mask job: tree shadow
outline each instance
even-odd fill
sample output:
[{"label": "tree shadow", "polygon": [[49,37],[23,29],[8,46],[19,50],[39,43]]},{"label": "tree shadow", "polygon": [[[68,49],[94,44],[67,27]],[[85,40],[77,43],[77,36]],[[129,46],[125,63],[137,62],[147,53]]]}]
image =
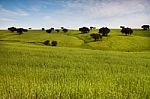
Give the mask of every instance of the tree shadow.
[{"label": "tree shadow", "polygon": [[20,40],[0,40],[0,41],[4,41],[13,42],[20,42]]}]

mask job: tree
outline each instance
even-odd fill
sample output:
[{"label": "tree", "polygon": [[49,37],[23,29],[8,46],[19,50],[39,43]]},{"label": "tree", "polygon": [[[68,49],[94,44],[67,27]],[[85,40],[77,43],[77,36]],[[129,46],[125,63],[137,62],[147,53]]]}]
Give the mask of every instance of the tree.
[{"label": "tree", "polygon": [[86,27],[81,27],[83,28],[79,28],[79,31],[82,33],[87,33],[91,30],[90,29]]},{"label": "tree", "polygon": [[65,27],[61,27],[62,31],[64,28]]},{"label": "tree", "polygon": [[21,28],[20,28],[16,30],[17,32],[18,34],[19,32],[19,35],[23,34],[23,32]]},{"label": "tree", "polygon": [[17,28],[16,30],[18,34],[19,32],[19,35],[23,34],[23,32],[28,32],[28,30],[26,29],[21,28]]},{"label": "tree", "polygon": [[90,29],[91,30],[93,30],[95,28],[91,26]]},{"label": "tree", "polygon": [[91,37],[95,39],[95,41],[96,41],[103,38],[102,37],[100,34],[98,34],[94,33],[90,35]]},{"label": "tree", "polygon": [[144,25],[140,27],[144,29],[142,30],[148,30],[149,29],[149,25]]},{"label": "tree", "polygon": [[61,31],[58,29],[55,30],[57,33]]},{"label": "tree", "polygon": [[28,30],[27,29],[19,28],[11,27],[7,29],[10,30],[12,32],[17,31],[15,32],[19,33],[19,35],[23,34],[23,32],[28,32]]},{"label": "tree", "polygon": [[42,28],[43,32],[45,29],[46,28]]},{"label": "tree", "polygon": [[57,46],[57,41],[52,41],[51,44],[51,46]]},{"label": "tree", "polygon": [[28,32],[28,30],[27,29],[23,29],[23,32]]},{"label": "tree", "polygon": [[31,30],[33,28],[27,28]]},{"label": "tree", "polygon": [[48,40],[47,40],[43,42],[43,44],[48,45],[50,45],[50,41]]},{"label": "tree", "polygon": [[91,25],[90,30],[92,30],[96,29],[96,27],[92,27]]},{"label": "tree", "polygon": [[64,29],[62,30],[64,33],[68,32],[68,29]]},{"label": "tree", "polygon": [[52,31],[53,30],[49,29],[45,31],[48,33],[51,33]]},{"label": "tree", "polygon": [[125,26],[120,26],[120,28],[125,28]]},{"label": "tree", "polygon": [[54,31],[54,28],[49,29],[52,31]]},{"label": "tree", "polygon": [[134,31],[130,28],[122,28],[121,32],[127,36],[127,35],[131,35],[133,32]]},{"label": "tree", "polygon": [[101,36],[107,36],[110,31],[110,29],[106,27],[103,27],[99,29],[99,33],[103,35]]},{"label": "tree", "polygon": [[15,27],[11,27],[7,29],[12,32],[16,31],[16,28]]}]

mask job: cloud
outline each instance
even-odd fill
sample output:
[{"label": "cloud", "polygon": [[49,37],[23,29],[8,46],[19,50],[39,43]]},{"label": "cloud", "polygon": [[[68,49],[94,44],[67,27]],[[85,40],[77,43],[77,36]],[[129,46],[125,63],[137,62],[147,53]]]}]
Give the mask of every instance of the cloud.
[{"label": "cloud", "polygon": [[[19,8],[13,9],[8,9],[4,8],[1,4],[0,7],[0,28],[7,28],[11,26],[20,26],[22,25],[21,24],[17,22],[20,22],[18,20],[22,18],[23,17],[29,16],[29,12],[28,14],[25,10]],[[21,25],[17,25],[19,24],[20,24]]]},{"label": "cloud", "polygon": [[84,16],[95,17],[105,17],[120,16],[128,14],[139,13],[145,11],[145,10],[150,8],[148,5],[149,2],[150,4],[150,1],[144,0],[74,0],[76,1],[71,1],[70,3],[70,1],[66,3],[65,7],[70,9],[75,10],[80,13],[80,15]]},{"label": "cloud", "polygon": [[119,28],[119,25],[122,25],[120,24],[119,23],[121,23],[126,26],[136,28],[137,27],[141,27],[142,24],[150,24],[150,15],[142,14],[143,13],[140,14],[136,13],[138,14],[134,14],[126,16],[125,16],[118,18],[113,18],[113,21],[112,19],[108,20],[108,21],[112,23],[112,25],[116,25],[115,24],[117,25],[118,22],[118,26]]},{"label": "cloud", "polygon": [[103,26],[115,27],[119,27],[119,25],[124,24],[127,26],[135,27],[139,27],[142,24],[150,24],[150,18],[149,20],[150,12],[150,5],[149,7],[150,1],[148,0],[73,0],[69,1],[65,1],[64,5],[66,11],[59,11],[57,15],[61,14],[64,19],[64,17],[66,18],[62,21],[65,21],[65,24],[71,24],[70,26],[72,25],[71,22],[66,21],[69,20],[73,20],[73,26],[77,27],[78,26],[89,26],[93,25],[98,27]]},{"label": "cloud", "polygon": [[0,7],[0,16],[3,17],[15,17],[28,16],[30,14],[25,11],[21,9],[17,8],[14,10],[10,10]]},{"label": "cloud", "polygon": [[29,11],[38,12],[41,10],[41,7],[37,6],[33,6],[29,8]]},{"label": "cloud", "polygon": [[12,18],[0,18],[0,28],[2,29],[7,28],[12,26],[16,26],[17,24],[17,20]]},{"label": "cloud", "polygon": [[10,18],[1,18],[0,21],[7,22],[16,22],[17,20]]}]

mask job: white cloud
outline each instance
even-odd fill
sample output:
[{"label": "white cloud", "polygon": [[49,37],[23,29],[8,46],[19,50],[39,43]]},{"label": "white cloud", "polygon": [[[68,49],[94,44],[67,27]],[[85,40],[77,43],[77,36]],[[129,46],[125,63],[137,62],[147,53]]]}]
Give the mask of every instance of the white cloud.
[{"label": "white cloud", "polygon": [[27,12],[23,10],[18,8],[15,10],[10,10],[0,7],[0,16],[3,17],[15,17],[28,16],[30,14],[28,13]]},{"label": "white cloud", "polygon": [[95,17],[109,17],[123,15],[135,13],[145,11],[145,10],[150,8],[147,4],[150,3],[149,1],[145,0],[74,0],[76,1],[67,2],[65,6],[67,8],[69,8],[73,10],[77,10],[80,14],[80,15],[84,16]]},{"label": "white cloud", "polygon": [[[18,23],[18,19],[21,19],[19,18],[29,16],[29,13],[28,13],[22,9],[18,8],[12,10],[4,8],[4,7],[0,5],[0,28],[7,28],[11,26],[19,26]],[[21,24],[20,25],[21,27]]]},{"label": "white cloud", "polygon": [[[72,23],[74,23],[74,26],[80,26],[82,25],[89,26],[93,25],[98,27],[103,26],[114,27],[118,27],[122,24],[125,24],[126,26],[133,27],[138,27],[142,24],[150,24],[150,5],[149,7],[150,1],[148,0],[73,0],[75,1],[70,1],[66,2],[64,6],[65,6],[66,9],[70,9],[70,13],[66,13],[66,15],[65,16],[67,20],[75,18],[74,19]],[[60,14],[60,15],[64,16],[61,14]],[[70,23],[71,25],[71,22]]]},{"label": "white cloud", "polygon": [[41,7],[37,6],[33,6],[29,8],[29,11],[38,12],[40,11]]},{"label": "white cloud", "polygon": [[11,18],[0,18],[0,21],[7,22],[16,22],[16,20]]},{"label": "white cloud", "polygon": [[140,28],[142,24],[150,24],[150,15],[146,15],[141,13],[142,14],[134,14],[126,16],[123,16],[119,18],[113,18],[113,20],[109,20],[111,23],[115,23],[117,25],[118,22],[118,28],[119,26],[119,25],[122,25],[119,23],[121,23],[126,26],[135,28],[138,27]]},{"label": "white cloud", "polygon": [[18,25],[17,24],[17,20],[10,18],[0,18],[0,29],[5,29],[3,28],[7,29],[9,27]]}]

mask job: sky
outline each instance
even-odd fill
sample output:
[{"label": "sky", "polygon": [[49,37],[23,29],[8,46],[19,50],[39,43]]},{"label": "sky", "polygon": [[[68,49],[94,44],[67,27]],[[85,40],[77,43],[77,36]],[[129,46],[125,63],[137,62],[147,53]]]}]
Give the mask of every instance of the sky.
[{"label": "sky", "polygon": [[99,28],[101,27],[118,28],[122,25],[128,27],[135,28],[139,28],[144,24],[150,24],[150,0],[0,0],[0,27],[1,29],[5,29],[12,26],[17,27],[29,28],[29,27],[37,29],[40,28],[52,28],[50,27],[58,28],[62,27],[76,29],[80,27],[86,26],[88,27],[93,26]]}]

